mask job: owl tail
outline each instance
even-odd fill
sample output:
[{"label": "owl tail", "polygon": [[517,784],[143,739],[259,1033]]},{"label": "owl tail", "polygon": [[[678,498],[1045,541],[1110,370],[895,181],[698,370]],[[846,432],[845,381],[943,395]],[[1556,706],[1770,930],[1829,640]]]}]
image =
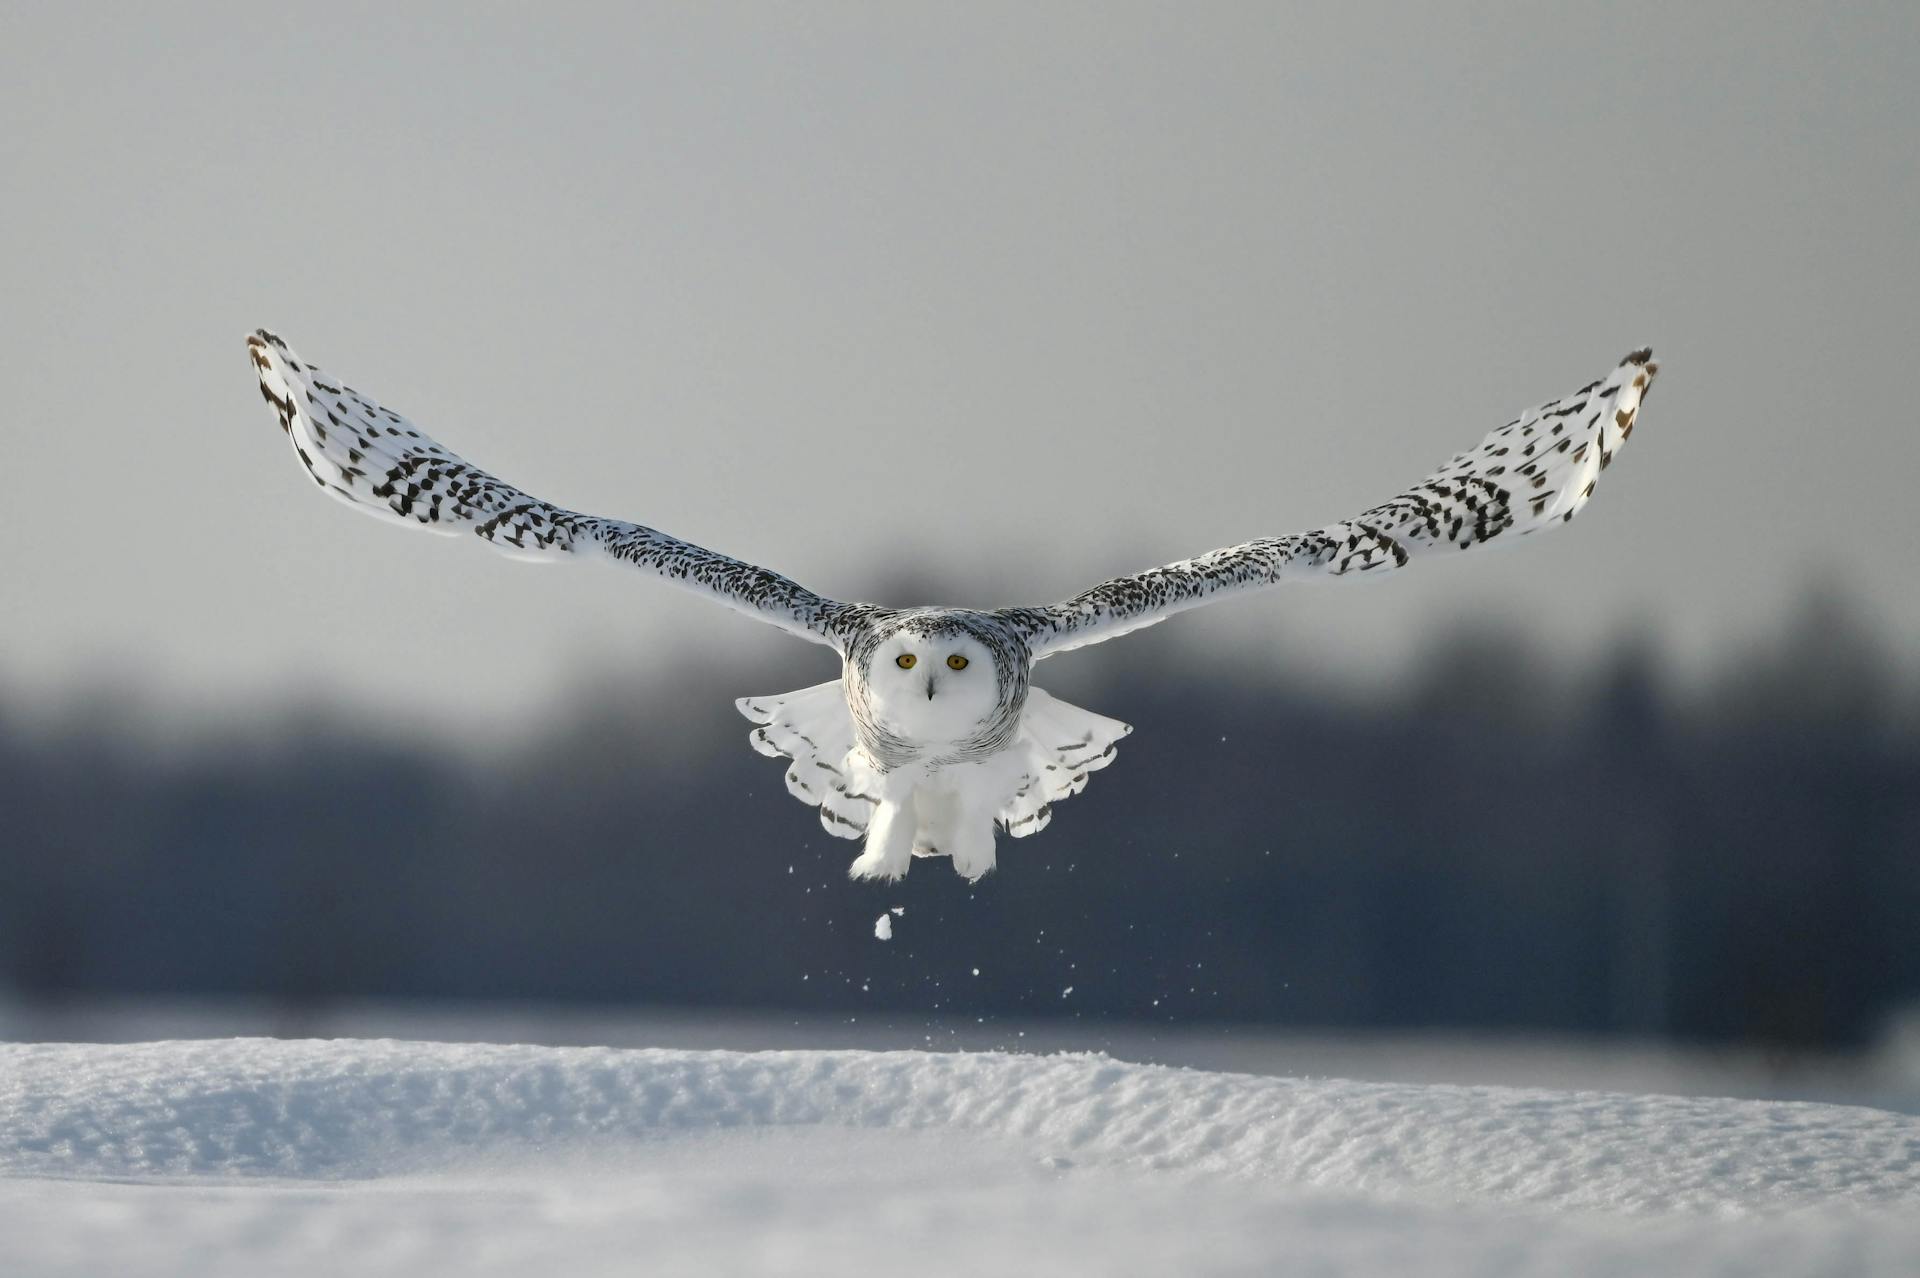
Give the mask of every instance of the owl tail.
[{"label": "owl tail", "polygon": [[997,815],[1000,826],[1016,839],[1036,833],[1050,822],[1052,803],[1082,792],[1091,773],[1107,766],[1116,756],[1118,741],[1132,732],[1131,725],[1073,706],[1034,686],[1030,690],[1014,749],[1021,761],[1021,771],[1012,793]]},{"label": "owl tail", "polygon": [[807,805],[819,807],[822,826],[837,838],[863,839],[879,800],[879,788],[855,749],[854,729],[840,679],[785,694],[738,699],[735,707],[749,720],[760,725],[749,736],[750,744],[761,754],[792,759],[785,778],[788,791]]}]

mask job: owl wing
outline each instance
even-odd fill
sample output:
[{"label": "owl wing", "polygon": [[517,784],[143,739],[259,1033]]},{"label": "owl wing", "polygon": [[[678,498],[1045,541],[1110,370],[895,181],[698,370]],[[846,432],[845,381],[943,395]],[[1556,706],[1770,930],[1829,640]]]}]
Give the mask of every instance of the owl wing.
[{"label": "owl wing", "polygon": [[1391,571],[1413,560],[1533,533],[1570,520],[1592,497],[1598,477],[1630,436],[1642,401],[1658,370],[1649,349],[1632,352],[1608,376],[1520,416],[1407,491],[1351,519],[1307,532],[1253,541],[1104,583],[1051,607],[1005,609],[999,614],[1023,630],[1036,658],[1111,639],[1206,603],[1287,582]]},{"label": "owl wing", "polygon": [[523,557],[554,562],[568,556],[605,558],[629,564],[801,637],[841,649],[867,607],[824,598],[775,573],[633,523],[565,510],[529,495],[466,462],[417,430],[408,420],[300,360],[278,336],[262,330],[246,339],[263,395],[274,408],[301,464],[323,491],[371,515],[441,533],[472,532],[498,549]]}]

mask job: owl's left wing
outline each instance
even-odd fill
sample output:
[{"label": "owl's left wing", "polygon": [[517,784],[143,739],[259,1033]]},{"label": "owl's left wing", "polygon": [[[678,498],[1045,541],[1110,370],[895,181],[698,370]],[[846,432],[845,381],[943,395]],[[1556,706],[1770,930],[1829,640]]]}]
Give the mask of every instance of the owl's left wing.
[{"label": "owl's left wing", "polygon": [[264,398],[273,406],[302,466],[324,492],[372,515],[439,533],[471,532],[498,549],[517,556],[551,561],[594,556],[628,564],[799,636],[842,650],[871,608],[825,598],[776,573],[634,523],[571,511],[533,497],[462,459],[416,429],[410,421],[299,359],[280,338],[262,329],[246,340]]},{"label": "owl's left wing", "polygon": [[1640,405],[1658,370],[1649,348],[1630,353],[1608,376],[1518,417],[1408,491],[1351,519],[1311,531],[1249,542],[1104,583],[1051,607],[1005,609],[999,615],[1021,628],[1036,658],[1115,638],[1205,603],[1286,582],[1393,570],[1415,558],[1518,537],[1569,521],[1592,497],[1597,479],[1632,433]]}]

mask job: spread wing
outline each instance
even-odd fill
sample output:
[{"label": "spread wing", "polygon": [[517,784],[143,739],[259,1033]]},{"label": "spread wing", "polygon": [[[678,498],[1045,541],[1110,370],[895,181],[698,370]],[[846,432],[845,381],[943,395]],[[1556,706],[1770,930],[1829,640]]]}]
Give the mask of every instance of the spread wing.
[{"label": "spread wing", "polygon": [[246,340],[263,395],[275,410],[300,462],[323,491],[372,515],[442,533],[471,532],[499,549],[524,557],[557,561],[567,557],[604,558],[629,564],[801,637],[841,649],[867,607],[824,598],[775,573],[633,523],[565,510],[529,495],[466,462],[417,430],[408,420],[300,360],[280,338],[262,329]]},{"label": "spread wing", "polygon": [[1348,520],[1310,531],[1250,542],[1104,583],[1051,607],[1005,609],[1000,615],[1024,630],[1036,658],[1114,638],[1202,604],[1291,581],[1390,571],[1420,557],[1432,557],[1497,540],[1507,541],[1569,521],[1591,499],[1598,478],[1630,436],[1643,399],[1658,370],[1649,349],[1629,354],[1610,375],[1527,413],[1494,431],[1476,449],[1459,455],[1428,478],[1385,503]]}]

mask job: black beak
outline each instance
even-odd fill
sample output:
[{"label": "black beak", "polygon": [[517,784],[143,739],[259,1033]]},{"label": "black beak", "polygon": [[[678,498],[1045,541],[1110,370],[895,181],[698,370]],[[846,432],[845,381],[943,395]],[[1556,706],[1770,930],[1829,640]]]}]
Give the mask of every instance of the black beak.
[{"label": "black beak", "polygon": [[927,682],[927,698],[930,702],[935,694],[936,679],[930,675]]}]

